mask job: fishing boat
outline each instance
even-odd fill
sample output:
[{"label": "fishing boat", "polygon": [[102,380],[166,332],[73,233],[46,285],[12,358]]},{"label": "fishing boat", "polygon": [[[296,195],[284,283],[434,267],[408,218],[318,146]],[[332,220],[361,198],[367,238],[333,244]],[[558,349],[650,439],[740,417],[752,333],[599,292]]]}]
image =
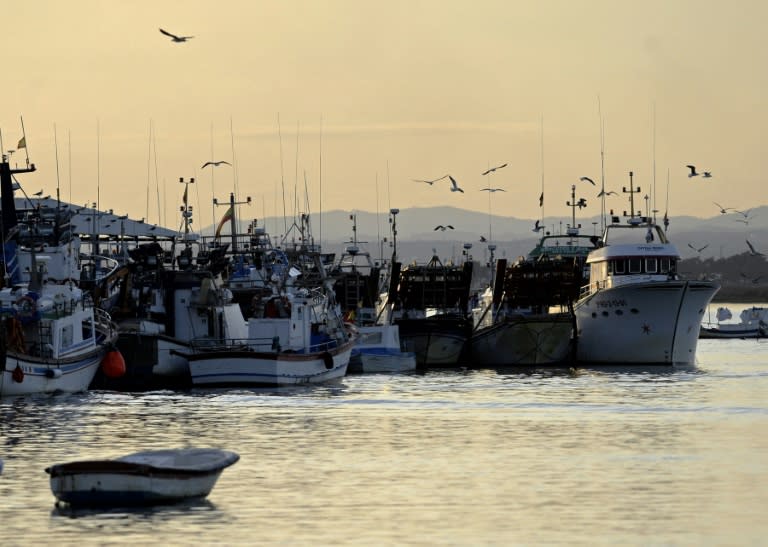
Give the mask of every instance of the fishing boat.
[{"label": "fishing boat", "polygon": [[630,188],[622,190],[629,195],[630,211],[624,224],[611,211],[611,221],[606,227],[598,247],[589,253],[587,260],[590,270],[589,283],[582,288],[580,297],[574,306],[578,331],[577,358],[580,363],[605,364],[694,365],[701,323],[706,309],[720,285],[710,281],[685,280],[676,272],[680,255],[663,230],[650,216],[644,216],[634,210],[634,196],[641,188],[632,186],[632,172],[630,172]]},{"label": "fishing boat", "polygon": [[410,351],[402,351],[398,325],[381,322],[377,312],[377,308],[385,282],[384,271],[380,262],[374,262],[370,254],[357,239],[357,229],[356,214],[351,214],[350,218],[353,222],[353,236],[345,246],[338,261],[329,274],[334,283],[335,300],[344,312],[344,320],[347,325],[353,325],[357,336],[350,358],[348,372],[360,373],[375,372],[400,372],[411,371],[416,368],[415,354]]},{"label": "fishing boat", "polygon": [[80,240],[67,230],[71,211],[38,207],[17,210],[13,194],[13,175],[35,171],[34,163],[22,168],[12,169],[4,155],[0,167],[0,191],[2,203],[3,271],[3,285],[0,289],[0,321],[3,361],[0,376],[0,396],[13,396],[37,393],[72,392],[85,391],[102,363],[112,375],[119,375],[124,367],[122,356],[114,348],[117,330],[108,313],[94,306],[90,296],[76,285],[80,277],[79,258]]},{"label": "fishing boat", "polygon": [[768,336],[768,308],[753,306],[742,311],[739,316],[740,322],[728,322],[732,317],[731,311],[725,307],[718,307],[716,314],[717,322],[702,324],[699,338],[714,339],[729,339],[762,338]]},{"label": "fishing boat", "polygon": [[160,240],[142,243],[126,251],[129,259],[117,281],[119,295],[111,311],[119,330],[118,347],[128,363],[125,376],[117,380],[98,374],[93,383],[94,388],[128,391],[191,387],[189,365],[184,356],[194,347],[217,346],[233,339],[247,338],[246,321],[239,306],[222,278],[230,268],[229,244],[216,238],[211,242],[204,242],[191,231],[192,209],[188,204],[185,189],[181,214],[184,230],[162,241],[166,246],[161,245]]},{"label": "fishing boat", "polygon": [[[128,273],[120,282],[120,297],[112,312],[119,329],[118,347],[126,359],[127,369],[125,376],[118,379],[109,378],[100,373],[94,380],[94,388],[127,391],[141,391],[149,389],[178,388],[190,388],[189,366],[183,354],[195,346],[209,346],[221,344],[223,340],[240,339],[247,337],[246,322],[239,305],[233,301],[231,292],[222,285],[218,270],[212,269],[210,263],[203,267],[195,265],[193,246],[185,246],[176,258],[175,265],[164,262],[165,251],[156,243],[145,243],[130,251],[132,261],[127,267]],[[220,255],[217,251],[209,260],[219,262]]]},{"label": "fishing boat", "polygon": [[381,294],[377,308],[377,319],[383,324],[394,324],[398,326],[402,350],[415,353],[417,368],[459,366],[465,356],[467,343],[472,333],[472,319],[469,308],[473,263],[467,259],[463,264],[443,263],[433,249],[432,258],[426,263],[413,263],[403,266],[397,256],[397,229],[396,220],[400,210],[394,207],[390,212],[390,223],[393,246],[393,252],[387,277],[386,291]]},{"label": "fishing boat", "polygon": [[344,327],[341,317],[335,313],[327,295],[320,290],[310,292],[304,288],[294,292],[283,292],[269,297],[263,304],[263,314],[247,319],[247,336],[237,339],[222,340],[220,344],[210,345],[193,344],[188,352],[175,352],[188,362],[192,384],[196,386],[274,386],[319,383],[341,378],[346,375],[354,339]]},{"label": "fishing boat", "polygon": [[[575,186],[572,186],[572,201],[566,203],[571,207],[572,220],[565,233],[556,235],[545,233],[530,252],[509,265],[505,259],[498,260],[491,285],[483,294],[480,306],[474,308],[475,326],[469,345],[469,363],[478,367],[501,366],[540,366],[565,364],[572,361],[573,335],[575,328],[573,305],[588,274],[585,264],[588,253],[595,248],[598,237],[580,234],[581,225],[576,223],[575,209],[582,202],[575,200]],[[494,245],[488,245],[493,257]]]},{"label": "fishing boat", "polygon": [[352,350],[348,369],[349,373],[395,373],[412,371],[416,369],[416,358],[415,353],[402,350],[399,335],[399,326],[388,324],[374,324],[355,327],[357,334],[357,340]]},{"label": "fishing boat", "polygon": [[425,264],[413,263],[401,268],[400,262],[393,262],[388,295],[383,299],[385,308],[382,314],[382,322],[397,325],[403,350],[415,353],[417,367],[445,367],[458,366],[465,356],[466,345],[472,333],[472,319],[468,311],[470,288],[472,276],[472,262],[468,261],[460,265],[451,263],[443,264],[437,255]]},{"label": "fishing boat", "polygon": [[144,451],[138,452],[114,459],[84,460],[53,465],[44,470],[50,475],[50,487],[58,502],[66,503],[72,506],[105,507],[164,504],[205,497],[211,492],[223,470],[239,461],[239,455],[230,451],[208,448],[187,448]]}]

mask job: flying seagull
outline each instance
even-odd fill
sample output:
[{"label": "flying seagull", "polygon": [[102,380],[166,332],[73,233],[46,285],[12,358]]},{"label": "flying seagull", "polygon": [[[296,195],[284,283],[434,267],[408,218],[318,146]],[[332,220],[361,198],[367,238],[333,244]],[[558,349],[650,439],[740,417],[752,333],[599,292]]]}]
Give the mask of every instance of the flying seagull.
[{"label": "flying seagull", "polygon": [[481,234],[479,242],[480,241],[481,242],[485,242],[488,240],[482,235]]},{"label": "flying seagull", "polygon": [[434,183],[444,179],[450,175],[445,175],[436,179],[431,180],[413,179],[412,180],[416,182],[420,182],[425,183],[430,185],[434,184]]},{"label": "flying seagull", "polygon": [[541,221],[537,220],[533,229],[531,231],[538,232],[543,229],[543,226],[540,226],[540,222]]},{"label": "flying seagull", "polygon": [[705,171],[702,174],[703,178],[710,178],[712,177],[711,172]]},{"label": "flying seagull", "polygon": [[167,36],[171,38],[173,42],[180,43],[185,42],[189,39],[194,38],[194,36],[178,36],[171,33],[161,28],[159,30],[162,34]]},{"label": "flying seagull", "polygon": [[722,214],[726,214],[729,210],[734,210],[731,208],[726,208],[716,202],[712,202],[720,209],[720,213]]},{"label": "flying seagull", "polygon": [[588,182],[594,186],[595,184],[595,183],[591,178],[584,176],[583,175],[580,179],[580,181],[583,181]]},{"label": "flying seagull", "polygon": [[708,244],[703,246],[704,247],[698,248],[694,247],[692,244],[688,243],[688,246],[692,249],[696,251],[698,253],[700,253],[709,246]]},{"label": "flying seagull", "polygon": [[206,167],[207,166],[211,165],[215,167],[216,167],[222,164],[231,165],[229,162],[222,160],[220,161],[209,161],[203,164],[201,168],[201,169]]},{"label": "flying seagull", "polygon": [[603,190],[601,190],[597,196],[598,197],[606,196],[611,195],[618,195],[617,192],[613,191],[609,191],[607,192]]},{"label": "flying seagull", "polygon": [[479,191],[487,191],[493,193],[497,192],[498,191],[506,192],[506,190],[501,188],[484,188]]},{"label": "flying seagull", "polygon": [[448,177],[450,180],[452,185],[451,190],[453,192],[459,192],[464,193],[463,189],[461,189],[458,185],[456,181],[452,176],[448,175]]},{"label": "flying seagull", "polygon": [[686,167],[690,169],[690,173],[688,175],[689,178],[694,177],[699,175],[700,174],[696,172],[696,167],[693,165],[687,165]]},{"label": "flying seagull", "polygon": [[451,225],[442,226],[444,225],[439,225],[435,227],[434,230],[435,231],[439,230],[444,232],[445,231],[448,229],[454,230],[453,229],[455,228]]},{"label": "flying seagull", "polygon": [[497,170],[505,167],[509,164],[505,163],[504,164],[494,167],[491,168],[482,173],[483,177],[484,176]]},{"label": "flying seagull", "polygon": [[42,196],[43,192],[43,190],[41,190],[39,191],[34,193],[33,195],[38,196],[38,197]]},{"label": "flying seagull", "polygon": [[750,251],[750,255],[755,256],[766,256],[762,253],[758,252],[750,242],[749,240],[745,240],[748,246]]}]

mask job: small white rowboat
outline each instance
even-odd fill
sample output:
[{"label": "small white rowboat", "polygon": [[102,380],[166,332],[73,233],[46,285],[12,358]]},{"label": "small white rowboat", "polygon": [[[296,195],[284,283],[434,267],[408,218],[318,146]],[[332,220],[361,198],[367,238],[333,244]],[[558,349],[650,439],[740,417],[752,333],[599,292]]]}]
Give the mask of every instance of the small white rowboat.
[{"label": "small white rowboat", "polygon": [[163,504],[194,498],[203,498],[210,493],[223,469],[237,462],[240,455],[229,451],[207,448],[190,448],[144,451],[111,460],[86,460],[53,465],[45,470],[50,476],[51,489],[58,501],[81,506],[117,506]]}]

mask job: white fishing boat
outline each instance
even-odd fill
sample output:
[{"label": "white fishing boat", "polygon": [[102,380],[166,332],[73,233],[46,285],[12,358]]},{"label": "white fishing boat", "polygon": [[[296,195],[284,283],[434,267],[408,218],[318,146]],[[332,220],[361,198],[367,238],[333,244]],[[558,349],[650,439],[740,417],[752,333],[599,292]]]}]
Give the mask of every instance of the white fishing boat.
[{"label": "white fishing boat", "polygon": [[611,364],[686,365],[695,363],[696,351],[701,323],[706,309],[719,287],[715,282],[682,279],[676,272],[680,254],[653,219],[634,212],[634,194],[640,190],[631,186],[632,174],[630,172],[630,190],[624,189],[629,194],[631,211],[625,224],[621,224],[618,216],[612,216],[612,221],[606,228],[599,247],[589,253],[590,278],[575,306],[577,329],[577,360],[582,363]]},{"label": "white fishing boat", "polygon": [[50,475],[50,487],[57,500],[74,506],[98,507],[163,504],[204,497],[208,495],[216,483],[223,470],[239,461],[239,455],[229,451],[207,448],[188,448],[145,451],[135,453],[115,459],[85,460],[53,465],[44,470]]},{"label": "white fishing boat", "polygon": [[753,306],[742,311],[739,316],[740,322],[728,322],[732,317],[731,311],[725,307],[719,307],[716,313],[717,323],[706,323],[701,326],[699,337],[709,339],[727,339],[762,338],[768,336],[768,308]]},{"label": "white fishing boat", "polygon": [[217,344],[193,344],[190,352],[173,352],[184,358],[188,363],[192,384],[196,386],[274,386],[328,382],[345,376],[354,342],[354,336],[350,336],[322,290],[311,291],[300,289],[292,293],[275,294],[258,307],[263,310],[262,315],[248,319],[246,337],[224,340]]},{"label": "white fishing boat", "polygon": [[71,212],[39,207],[17,211],[13,194],[12,174],[35,171],[34,164],[24,169],[11,169],[4,155],[0,168],[0,192],[2,196],[3,269],[5,285],[0,291],[0,311],[2,331],[2,370],[0,374],[0,396],[13,396],[37,393],[74,392],[87,390],[101,363],[109,366],[110,374],[119,374],[122,358],[113,346],[118,333],[108,314],[94,306],[92,301],[75,283],[80,276],[79,261],[80,239],[67,234],[67,226]]},{"label": "white fishing boat", "polygon": [[348,371],[356,373],[392,373],[412,371],[416,369],[416,358],[414,352],[402,351],[399,336],[399,327],[394,324],[360,326],[355,328],[358,336],[352,351]]}]

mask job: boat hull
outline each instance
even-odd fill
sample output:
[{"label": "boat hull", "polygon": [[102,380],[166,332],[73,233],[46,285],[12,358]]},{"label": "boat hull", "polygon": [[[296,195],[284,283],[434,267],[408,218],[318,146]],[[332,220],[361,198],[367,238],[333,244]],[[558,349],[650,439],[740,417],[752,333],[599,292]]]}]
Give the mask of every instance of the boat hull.
[{"label": "boat hull", "polygon": [[57,361],[34,360],[19,354],[7,353],[5,361],[5,365],[0,376],[0,396],[20,396],[41,393],[70,393],[86,391],[94,377],[107,351],[107,347],[101,346],[75,360],[63,361]]},{"label": "boat hull", "polygon": [[709,303],[719,288],[718,284],[707,282],[670,280],[663,282],[634,283],[600,290],[578,301],[575,306],[578,338],[577,343],[577,361],[581,363],[604,364],[687,365],[695,363],[696,350],[702,319]]},{"label": "boat hull", "polygon": [[507,318],[493,325],[480,329],[473,334],[469,344],[469,362],[474,366],[482,367],[489,366],[531,366],[564,364],[570,360],[572,345],[573,318],[569,313],[561,314],[531,315],[520,315]]},{"label": "boat hull", "polygon": [[242,351],[200,352],[186,355],[189,366],[193,386],[221,386],[225,385],[270,386],[322,383],[340,378],[346,375],[353,343],[349,341],[339,346],[320,353],[303,353]]},{"label": "boat hull", "polygon": [[768,333],[765,328],[757,327],[748,327],[726,328],[721,326],[719,327],[702,327],[698,337],[701,339],[731,339],[764,338]]},{"label": "boat hull", "polygon": [[416,358],[414,353],[410,352],[403,352],[398,349],[383,347],[378,348],[374,347],[361,349],[351,356],[348,372],[361,373],[392,373],[412,371],[416,369]]},{"label": "boat hull", "polygon": [[239,460],[239,456],[235,453],[210,449],[184,449],[176,451],[171,450],[142,452],[115,460],[80,461],[54,465],[46,469],[50,476],[50,487],[58,501],[78,506],[119,506],[160,504],[205,497],[209,494],[224,469]]},{"label": "boat hull", "polygon": [[427,318],[423,319],[400,319],[395,322],[399,328],[402,349],[415,354],[417,367],[447,367],[459,365],[464,357],[467,343],[471,335],[471,322],[463,318]]}]

